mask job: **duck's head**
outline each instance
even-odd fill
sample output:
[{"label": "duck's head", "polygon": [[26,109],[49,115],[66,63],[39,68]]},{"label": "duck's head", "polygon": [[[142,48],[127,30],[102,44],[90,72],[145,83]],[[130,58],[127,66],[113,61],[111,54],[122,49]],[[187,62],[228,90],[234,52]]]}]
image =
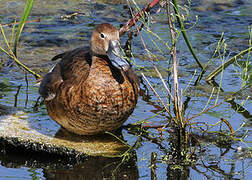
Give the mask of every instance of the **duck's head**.
[{"label": "duck's head", "polygon": [[104,55],[108,56],[113,66],[117,68],[125,71],[129,69],[130,66],[127,60],[123,58],[123,55],[122,50],[120,46],[119,39],[119,32],[113,25],[105,23],[106,24],[101,24],[97,26],[93,32],[91,39],[91,49],[93,54],[100,55]]}]

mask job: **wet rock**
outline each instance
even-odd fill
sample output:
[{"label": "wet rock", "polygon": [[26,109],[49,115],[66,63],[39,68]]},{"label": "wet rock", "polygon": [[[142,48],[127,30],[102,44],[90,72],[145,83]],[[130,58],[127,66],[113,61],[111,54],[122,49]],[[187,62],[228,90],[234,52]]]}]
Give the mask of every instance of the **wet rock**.
[{"label": "wet rock", "polygon": [[[64,157],[74,159],[83,158],[87,156],[116,156],[121,154],[125,152],[128,147],[116,138],[111,135],[107,134],[94,136],[80,136],[70,133],[63,129],[60,129],[60,127],[52,129],[47,129],[46,124],[41,124],[35,127],[34,123],[26,121],[28,120],[25,117],[25,113],[21,111],[13,115],[8,115],[0,116],[0,151],[7,151],[15,149],[25,151],[23,152],[37,153],[50,154]],[[46,133],[50,130],[50,134]]]}]

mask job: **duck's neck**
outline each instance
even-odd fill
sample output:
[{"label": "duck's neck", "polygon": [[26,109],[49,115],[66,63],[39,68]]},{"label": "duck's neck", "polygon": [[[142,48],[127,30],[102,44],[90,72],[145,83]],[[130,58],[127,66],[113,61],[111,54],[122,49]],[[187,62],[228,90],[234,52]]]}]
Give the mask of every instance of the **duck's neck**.
[{"label": "duck's neck", "polygon": [[92,56],[92,62],[91,71],[94,71],[96,75],[97,74],[108,74],[112,76],[120,84],[124,82],[124,78],[126,78],[122,75],[125,73],[121,70],[113,66],[111,62],[108,58],[109,57],[104,58],[95,56]]},{"label": "duck's neck", "polygon": [[94,55],[92,55],[92,63],[91,68],[95,68],[99,67],[100,70],[100,68],[103,69],[101,68],[105,69],[109,69],[111,63],[110,62],[110,61],[107,56],[103,56],[99,55],[98,56]]},{"label": "duck's neck", "polygon": [[103,55],[95,53],[96,52],[91,51],[91,53],[90,53],[92,57],[97,57],[101,59],[103,59],[107,61],[109,61],[109,59],[107,55]]}]

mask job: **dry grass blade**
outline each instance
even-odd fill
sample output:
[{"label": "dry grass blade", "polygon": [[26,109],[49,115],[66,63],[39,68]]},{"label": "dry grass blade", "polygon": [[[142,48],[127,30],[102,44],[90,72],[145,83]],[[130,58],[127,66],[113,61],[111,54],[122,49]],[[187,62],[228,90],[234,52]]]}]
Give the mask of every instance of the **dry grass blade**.
[{"label": "dry grass blade", "polygon": [[170,53],[172,58],[173,64],[173,73],[174,91],[174,104],[176,117],[179,121],[180,122],[180,126],[182,126],[184,125],[182,115],[182,109],[179,107],[181,107],[180,103],[181,104],[179,93],[179,89],[178,74],[177,67],[178,69],[178,62],[176,56],[176,34],[174,28],[174,27],[171,16],[170,7],[170,2],[167,0],[166,1],[167,15],[168,19],[168,23],[170,31],[172,43],[172,48],[171,53]]},{"label": "dry grass blade", "polygon": [[[161,103],[164,107],[168,114],[172,117],[173,117],[172,114],[165,103],[164,102],[157,92],[146,77],[142,72],[141,75],[142,75],[144,79],[152,90]],[[173,118],[173,119],[175,122],[176,124],[176,120]]]},{"label": "dry grass blade", "polygon": [[[2,27],[9,27],[17,25],[21,23],[22,22],[12,22],[14,23],[4,24],[3,23]],[[29,23],[40,22],[40,18],[38,18],[33,20],[27,21],[26,20],[25,24]]]},{"label": "dry grass blade", "polygon": [[161,74],[155,65],[154,68],[162,82],[165,88],[169,95],[172,99],[173,102],[174,100],[174,98],[169,89],[167,86],[167,85],[164,80]]}]

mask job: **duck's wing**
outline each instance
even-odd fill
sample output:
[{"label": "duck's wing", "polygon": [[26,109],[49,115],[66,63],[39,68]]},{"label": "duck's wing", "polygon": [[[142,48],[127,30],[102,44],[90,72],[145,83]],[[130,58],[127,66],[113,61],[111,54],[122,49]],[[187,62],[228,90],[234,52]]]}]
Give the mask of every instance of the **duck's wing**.
[{"label": "duck's wing", "polygon": [[140,90],[140,81],[138,77],[135,73],[130,67],[125,73],[133,87],[135,95],[139,96],[138,95],[138,94]]},{"label": "duck's wing", "polygon": [[83,48],[78,48],[71,51],[66,52],[55,56],[55,57],[51,59],[54,60],[61,58],[62,60],[55,65],[55,67],[46,74],[43,78],[40,84],[39,91],[39,93],[46,101],[51,100],[55,97],[58,89],[61,85],[63,83],[64,83],[70,86],[75,82],[83,82],[87,78],[91,64],[91,56],[89,55],[89,51]]},{"label": "duck's wing", "polygon": [[61,76],[60,65],[58,64],[56,64],[43,78],[40,84],[39,90],[39,94],[44,98],[44,100],[48,101],[53,99],[56,95],[56,91],[59,86],[63,81],[62,77]]}]

